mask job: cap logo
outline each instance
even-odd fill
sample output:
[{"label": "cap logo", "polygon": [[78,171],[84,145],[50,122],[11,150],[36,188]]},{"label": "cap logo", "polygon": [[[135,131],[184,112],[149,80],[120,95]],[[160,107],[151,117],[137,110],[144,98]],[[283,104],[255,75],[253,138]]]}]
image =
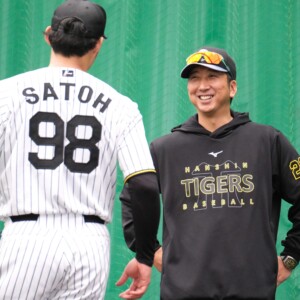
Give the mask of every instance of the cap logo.
[{"label": "cap logo", "polygon": [[203,55],[202,55],[199,61],[199,62],[204,63],[206,63],[206,61]]}]

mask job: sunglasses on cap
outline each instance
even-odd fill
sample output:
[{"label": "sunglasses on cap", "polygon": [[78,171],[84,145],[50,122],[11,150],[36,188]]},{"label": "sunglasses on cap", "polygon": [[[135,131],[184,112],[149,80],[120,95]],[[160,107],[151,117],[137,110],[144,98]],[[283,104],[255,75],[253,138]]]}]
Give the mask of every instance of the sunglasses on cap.
[{"label": "sunglasses on cap", "polygon": [[218,53],[209,51],[200,51],[190,55],[186,60],[187,65],[194,63],[203,63],[216,65],[220,65],[220,67],[224,69],[231,75],[231,73],[230,69],[226,64],[225,60],[224,60],[223,56]]}]

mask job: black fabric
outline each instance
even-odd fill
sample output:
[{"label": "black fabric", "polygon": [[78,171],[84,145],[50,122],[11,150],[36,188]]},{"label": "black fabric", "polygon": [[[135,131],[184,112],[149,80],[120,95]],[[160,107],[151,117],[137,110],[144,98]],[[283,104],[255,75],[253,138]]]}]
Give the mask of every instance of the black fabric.
[{"label": "black fabric", "polygon": [[9,218],[13,221],[11,222],[29,221],[37,221],[37,220],[39,216],[38,214],[28,214],[24,215],[12,216]]},{"label": "black fabric", "polygon": [[[13,221],[11,222],[29,221],[37,221],[39,217],[39,215],[37,214],[28,214],[24,215],[12,216],[9,218]],[[103,224],[106,222],[99,217],[95,215],[83,215],[85,223],[94,223]]]},{"label": "black fabric", "polygon": [[95,215],[83,215],[84,219],[85,222],[88,223],[92,223],[105,224],[105,221],[103,220],[99,217]]},{"label": "black fabric", "polygon": [[[125,197],[130,203],[130,207],[133,218],[131,222],[133,224],[123,223],[123,227],[128,228],[134,228],[134,233],[129,231],[130,236],[124,240],[129,244],[130,248],[134,249],[136,253],[136,259],[140,262],[152,267],[154,254],[156,246],[156,239],[160,215],[160,204],[157,178],[155,173],[143,173],[130,178],[127,182],[125,186],[121,197],[124,201]],[[132,242],[127,242],[132,238]]]},{"label": "black fabric", "polygon": [[[136,252],[136,245],[135,232],[133,220],[132,215],[131,201],[127,183],[125,184],[122,191],[120,195],[122,215],[122,223],[124,238],[126,243],[128,247],[131,251]],[[155,247],[155,251],[161,247],[161,246],[158,240],[156,240]]]}]

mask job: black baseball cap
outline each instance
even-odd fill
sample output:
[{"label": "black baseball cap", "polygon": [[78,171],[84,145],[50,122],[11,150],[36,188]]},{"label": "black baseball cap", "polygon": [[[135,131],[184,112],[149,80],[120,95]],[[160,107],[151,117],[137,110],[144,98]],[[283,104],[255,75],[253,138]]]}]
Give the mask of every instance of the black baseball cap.
[{"label": "black baseball cap", "polygon": [[196,66],[202,66],[221,72],[228,73],[231,77],[232,81],[236,79],[236,66],[234,61],[224,49],[217,48],[213,47],[203,46],[205,47],[201,48],[196,52],[190,55],[186,60],[186,66],[182,69],[181,74],[181,78],[188,78],[192,70]]},{"label": "black baseball cap", "polygon": [[69,18],[75,18],[81,21],[85,26],[88,32],[86,36],[92,38],[99,38],[102,36],[105,38],[104,32],[106,23],[106,13],[104,9],[99,5],[91,2],[87,0],[67,0],[56,9],[53,14],[51,26],[52,30],[57,31],[62,20]]}]

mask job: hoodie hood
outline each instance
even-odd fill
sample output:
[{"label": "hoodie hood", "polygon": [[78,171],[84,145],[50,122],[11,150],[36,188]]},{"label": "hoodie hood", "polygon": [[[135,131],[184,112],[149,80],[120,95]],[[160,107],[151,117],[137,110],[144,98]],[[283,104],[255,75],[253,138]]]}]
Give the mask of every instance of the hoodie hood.
[{"label": "hoodie hood", "polygon": [[228,123],[222,126],[213,132],[211,132],[207,130],[202,126],[198,123],[198,115],[196,114],[188,119],[187,121],[171,130],[172,132],[179,131],[186,133],[188,133],[200,135],[207,135],[213,138],[220,138],[225,136],[231,132],[236,128],[245,124],[252,121],[249,118],[249,114],[247,113],[242,113],[231,111],[231,115],[233,116],[233,119]]}]

